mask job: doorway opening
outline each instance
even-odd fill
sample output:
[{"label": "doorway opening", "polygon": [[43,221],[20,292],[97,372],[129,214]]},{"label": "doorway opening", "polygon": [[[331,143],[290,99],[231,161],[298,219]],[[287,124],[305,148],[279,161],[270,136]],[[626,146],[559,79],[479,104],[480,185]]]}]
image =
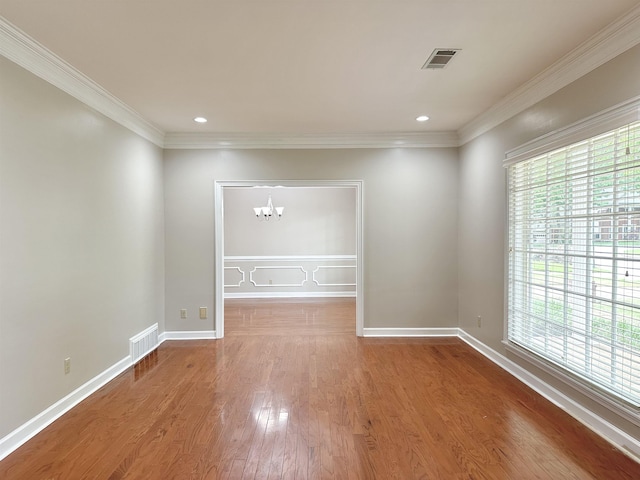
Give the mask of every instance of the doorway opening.
[{"label": "doorway opening", "polygon": [[[270,190],[280,187],[287,189],[303,188],[310,189],[332,188],[351,189],[355,197],[355,223],[354,227],[355,247],[354,269],[355,273],[355,331],[358,336],[363,336],[363,290],[363,217],[362,213],[363,181],[336,181],[215,181],[214,225],[215,229],[215,326],[216,338],[223,338],[225,330],[224,308],[225,296],[225,259],[230,259],[225,254],[225,208],[224,204],[225,192],[241,189],[254,189],[259,190],[263,187]],[[231,267],[242,273],[244,285],[252,284],[253,288],[258,290],[262,287],[271,287],[267,282],[266,278],[268,270],[274,271],[274,267],[267,267],[257,268],[253,266],[250,282],[239,267]],[[331,269],[328,265],[323,268],[315,267],[313,278],[314,283],[321,286],[330,284],[316,277],[335,275],[340,268],[345,270],[347,266]],[[263,297],[273,298],[278,297],[278,288],[262,288],[274,292],[274,294],[262,293]],[[310,284],[309,272],[305,272],[305,285]],[[322,296],[322,292],[314,294],[309,292],[309,296]],[[307,267],[300,265],[299,269],[304,271]],[[262,221],[254,217],[252,221],[257,222]],[[244,295],[250,296],[255,294],[245,292]],[[273,218],[268,221],[277,222],[277,218]],[[260,260],[259,256],[254,256],[253,260]],[[281,267],[283,275],[287,267]],[[279,292],[284,297],[288,293]],[[283,215],[287,215],[287,206]],[[246,260],[239,257],[235,260]],[[276,283],[273,287],[282,286]],[[261,274],[266,279],[260,279]],[[302,255],[298,260],[303,260]],[[296,269],[290,269],[290,273]]]}]

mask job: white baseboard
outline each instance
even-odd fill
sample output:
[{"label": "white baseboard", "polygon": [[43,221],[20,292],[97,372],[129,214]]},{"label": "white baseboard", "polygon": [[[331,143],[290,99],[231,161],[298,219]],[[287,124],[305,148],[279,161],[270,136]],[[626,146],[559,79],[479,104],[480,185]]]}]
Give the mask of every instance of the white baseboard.
[{"label": "white baseboard", "polygon": [[460,328],[459,337],[466,343],[539,394],[557,406],[636,461],[640,462],[640,440],[633,437],[581,405],[506,357],[492,349]]},{"label": "white baseboard", "polygon": [[210,339],[216,339],[216,333],[213,329],[212,331],[170,331],[160,334],[159,339],[160,343],[171,340],[187,340]]},{"label": "white baseboard", "polygon": [[[0,461],[7,456],[68,411],[134,364],[130,355],[104,371],[75,390],[4,437],[0,439]],[[215,331],[179,331],[177,332],[164,332],[158,336],[159,344],[168,340],[216,339]]]},{"label": "white baseboard", "polygon": [[131,366],[131,356],[127,357],[118,362],[61,399],[42,412],[31,419],[0,440],[0,461],[7,456],[57,419]]},{"label": "white baseboard", "polygon": [[363,328],[363,337],[457,337],[459,330],[458,328]]},{"label": "white baseboard", "polygon": [[[364,328],[364,337],[458,337],[493,362],[592,430],[635,460],[640,462],[640,440],[633,437],[579,404],[506,357],[487,346],[460,328]],[[127,356],[78,388],[0,440],[0,461],[72,408],[131,366],[131,357]],[[174,331],[161,333],[159,337],[159,343],[170,340],[216,339],[216,331]]]},{"label": "white baseboard", "polygon": [[356,291],[344,291],[342,292],[238,292],[224,293],[224,299],[232,299],[271,298],[341,298],[356,297]]}]

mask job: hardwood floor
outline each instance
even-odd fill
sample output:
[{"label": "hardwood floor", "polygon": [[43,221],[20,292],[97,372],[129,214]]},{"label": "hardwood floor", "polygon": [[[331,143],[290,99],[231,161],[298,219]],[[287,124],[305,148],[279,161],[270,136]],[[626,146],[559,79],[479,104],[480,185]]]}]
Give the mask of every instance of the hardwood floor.
[{"label": "hardwood floor", "polygon": [[61,418],[0,463],[0,479],[288,479],[292,478],[365,479],[640,479],[640,466],[457,339],[374,339],[356,338],[353,300],[338,300],[329,302],[273,302],[242,304],[228,302],[224,340],[165,342],[153,355],[123,374]]},{"label": "hardwood floor", "polygon": [[225,299],[225,336],[246,335],[328,335],[343,334],[355,337],[356,332],[355,323],[355,300],[350,298],[322,298],[318,299],[259,299],[255,300],[235,299]]}]

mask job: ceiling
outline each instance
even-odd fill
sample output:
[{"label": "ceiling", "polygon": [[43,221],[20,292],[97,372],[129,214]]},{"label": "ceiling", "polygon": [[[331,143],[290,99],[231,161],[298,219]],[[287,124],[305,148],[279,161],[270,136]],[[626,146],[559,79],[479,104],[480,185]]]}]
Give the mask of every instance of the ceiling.
[{"label": "ceiling", "polygon": [[[639,4],[635,0],[193,0],[0,0],[1,16],[123,102],[163,133],[224,133],[249,135],[364,134],[407,132],[457,132],[521,86]],[[445,69],[423,71],[422,66],[435,48],[461,49]],[[414,118],[426,113],[431,120],[419,124]],[[195,124],[193,117],[208,117],[207,124]]]}]

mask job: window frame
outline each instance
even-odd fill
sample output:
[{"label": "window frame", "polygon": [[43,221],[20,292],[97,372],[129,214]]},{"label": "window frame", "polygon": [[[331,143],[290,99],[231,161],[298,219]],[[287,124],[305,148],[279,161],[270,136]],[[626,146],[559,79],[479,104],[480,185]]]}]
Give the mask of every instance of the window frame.
[{"label": "window frame", "polygon": [[[509,336],[510,330],[511,248],[510,241],[512,226],[510,173],[506,174],[506,200],[505,259],[505,272],[504,303],[505,319],[502,343],[508,351],[532,364],[593,400],[640,427],[640,405],[636,405],[596,384],[578,374],[511,340]],[[511,166],[592,138],[640,120],[640,96],[579,121],[566,127],[544,135],[506,153],[503,165],[506,169]],[[612,235],[616,235],[611,226]]]}]

